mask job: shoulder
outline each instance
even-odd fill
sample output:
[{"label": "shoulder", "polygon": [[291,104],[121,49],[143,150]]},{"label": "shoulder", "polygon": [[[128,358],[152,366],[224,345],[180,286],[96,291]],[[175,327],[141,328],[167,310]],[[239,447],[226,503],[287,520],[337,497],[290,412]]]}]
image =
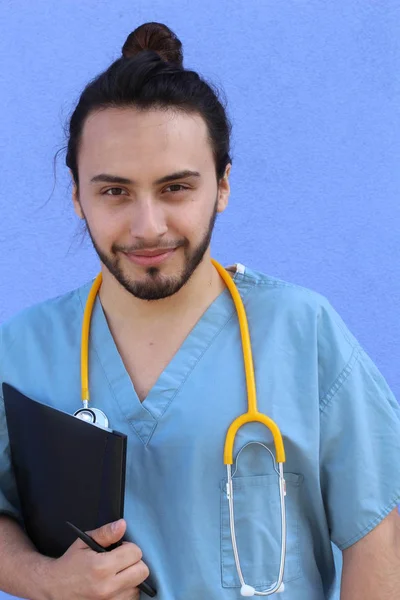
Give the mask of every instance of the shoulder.
[{"label": "shoulder", "polygon": [[[276,314],[284,314],[291,313],[299,317],[312,319],[317,325],[324,326],[326,322],[331,321],[347,335],[346,327],[341,318],[327,298],[319,292],[297,284],[289,282],[239,264],[234,278],[237,285],[242,294],[243,300],[250,306],[259,306],[266,310],[274,310]],[[354,337],[351,342],[355,342]]]},{"label": "shoulder", "polygon": [[251,268],[240,263],[236,265],[236,272],[233,266],[234,278],[239,288],[250,292],[249,295],[252,298],[257,298],[274,301],[276,299],[283,300],[287,303],[299,306],[301,304],[310,306],[314,308],[318,305],[327,302],[326,298],[317,292],[310,289]]},{"label": "shoulder", "polygon": [[44,301],[29,307],[21,311],[0,325],[0,338],[2,347],[8,351],[12,349],[14,345],[22,346],[37,336],[47,336],[50,338],[54,335],[59,335],[62,330],[71,330],[76,323],[81,321],[83,310],[83,302],[88,293],[90,286],[90,282],[78,288],[56,297]]},{"label": "shoulder", "polygon": [[296,350],[303,348],[304,352],[313,353],[316,359],[321,365],[328,364],[334,371],[343,369],[354,354],[355,349],[359,348],[359,343],[330,302],[325,296],[318,292],[291,282],[285,281],[250,268],[239,265],[235,277],[235,281],[241,293],[250,325],[252,322],[265,330],[265,335],[274,335],[278,343],[282,343]]}]

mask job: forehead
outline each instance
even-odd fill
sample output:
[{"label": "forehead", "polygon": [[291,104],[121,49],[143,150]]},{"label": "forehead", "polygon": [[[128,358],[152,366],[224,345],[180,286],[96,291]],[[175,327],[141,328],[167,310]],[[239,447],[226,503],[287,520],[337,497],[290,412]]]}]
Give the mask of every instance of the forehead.
[{"label": "forehead", "polygon": [[83,127],[78,161],[79,171],[91,176],[97,172],[105,172],[122,175],[134,172],[143,176],[153,173],[179,167],[203,169],[214,168],[214,161],[206,124],[199,114],[187,114],[179,111],[167,110],[150,110],[142,111],[132,108],[108,108],[89,115]]}]

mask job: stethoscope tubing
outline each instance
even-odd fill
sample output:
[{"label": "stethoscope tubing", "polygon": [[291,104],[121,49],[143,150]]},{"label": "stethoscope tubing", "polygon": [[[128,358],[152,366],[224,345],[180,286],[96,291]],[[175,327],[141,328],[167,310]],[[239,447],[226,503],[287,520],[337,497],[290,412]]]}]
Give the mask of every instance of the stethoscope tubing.
[{"label": "stethoscope tubing", "polygon": [[[267,589],[262,591],[254,591],[254,595],[263,596],[271,595],[279,591],[282,585],[283,580],[286,551],[286,511],[285,506],[286,486],[283,471],[283,464],[278,462],[279,476],[279,489],[280,501],[281,523],[281,546],[280,565],[278,578],[274,585]],[[232,471],[232,466],[227,464],[227,490],[226,494],[228,499],[229,511],[230,531],[235,563],[241,586],[245,586],[246,584],[242,571],[240,561],[237,545],[234,514],[234,499]]]},{"label": "stethoscope tubing", "polygon": [[[244,305],[236,286],[228,272],[217,261],[212,260],[213,265],[230,291],[237,312],[241,337],[247,390],[248,410],[233,421],[228,429],[224,446],[224,463],[227,469],[227,496],[229,504],[230,527],[232,543],[236,567],[242,587],[251,588],[253,595],[267,596],[282,590],[286,550],[286,517],[285,502],[286,486],[284,478],[283,467],[285,460],[285,453],[282,436],[278,426],[270,417],[258,411],[254,368],[248,323]],[[256,591],[246,584],[242,572],[237,545],[235,528],[232,471],[234,442],[239,429],[244,425],[251,422],[259,422],[268,428],[272,434],[275,448],[276,460],[279,470],[279,487],[281,514],[281,549],[279,573],[276,583],[271,587],[262,591]],[[81,399],[84,406],[74,415],[92,413],[100,419],[104,419],[108,426],[108,419],[100,409],[89,408],[90,395],[89,384],[89,349],[90,327],[94,303],[102,283],[102,273],[100,272],[95,279],[90,290],[84,310],[81,338]],[[275,459],[269,449],[267,449],[271,454],[275,465]]]}]

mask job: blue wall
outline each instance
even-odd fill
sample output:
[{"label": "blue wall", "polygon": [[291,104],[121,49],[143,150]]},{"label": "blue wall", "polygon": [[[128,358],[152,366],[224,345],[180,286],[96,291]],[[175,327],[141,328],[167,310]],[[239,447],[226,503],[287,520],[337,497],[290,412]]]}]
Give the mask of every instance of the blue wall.
[{"label": "blue wall", "polygon": [[176,31],[184,46],[186,64],[225,88],[234,130],[231,208],[218,221],[213,255],[224,263],[242,262],[272,275],[310,287],[327,296],[381,370],[399,399],[400,395],[399,342],[400,253],[399,249],[400,79],[399,3],[370,0],[305,1],[239,0],[153,0],[77,1],[17,0],[2,3],[0,10],[0,44],[1,126],[0,147],[2,173],[1,188],[2,226],[0,232],[0,322],[25,306],[76,287],[94,275],[99,267],[88,242],[81,246],[76,233],[80,229],[71,207],[69,181],[62,159],[57,166],[57,184],[50,200],[53,184],[53,154],[64,142],[62,126],[85,83],[117,57],[127,34],[145,20],[163,21]]}]

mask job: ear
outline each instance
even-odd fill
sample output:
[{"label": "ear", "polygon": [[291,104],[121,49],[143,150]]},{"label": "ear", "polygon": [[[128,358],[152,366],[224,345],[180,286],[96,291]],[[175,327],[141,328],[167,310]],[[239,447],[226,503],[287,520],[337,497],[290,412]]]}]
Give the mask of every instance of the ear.
[{"label": "ear", "polygon": [[218,193],[217,212],[221,213],[227,208],[230,192],[229,176],[231,169],[231,163],[226,166],[225,172],[218,185]]},{"label": "ear", "polygon": [[71,170],[70,169],[70,173],[72,180],[73,187],[72,192],[72,198],[74,209],[75,212],[80,219],[84,219],[84,215],[82,209],[79,199],[79,194],[77,185],[74,178]]}]

